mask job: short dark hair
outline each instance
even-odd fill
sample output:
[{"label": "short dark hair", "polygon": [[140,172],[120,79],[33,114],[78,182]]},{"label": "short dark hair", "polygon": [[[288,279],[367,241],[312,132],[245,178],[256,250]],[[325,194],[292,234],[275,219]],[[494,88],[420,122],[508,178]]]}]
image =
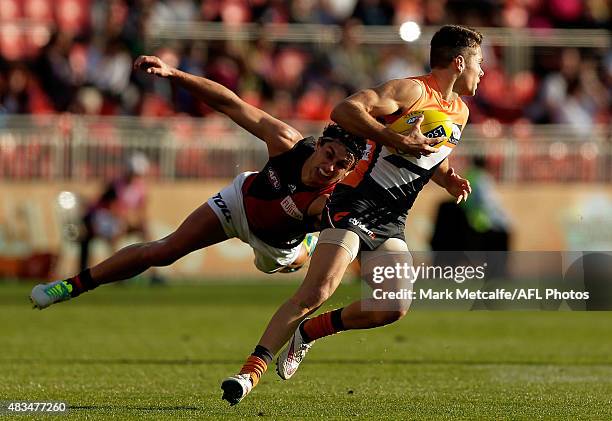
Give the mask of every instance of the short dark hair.
[{"label": "short dark hair", "polygon": [[478,47],[481,45],[483,37],[481,33],[473,29],[457,25],[445,25],[438,30],[431,39],[430,60],[430,64],[431,68],[443,68],[448,66],[459,55],[466,55],[470,53],[469,49]]},{"label": "short dark hair", "polygon": [[354,159],[353,166],[360,160],[365,152],[367,141],[364,137],[357,135],[351,133],[335,123],[331,123],[324,128],[322,136],[319,138],[320,146],[333,141],[341,143],[346,148],[348,152]]}]

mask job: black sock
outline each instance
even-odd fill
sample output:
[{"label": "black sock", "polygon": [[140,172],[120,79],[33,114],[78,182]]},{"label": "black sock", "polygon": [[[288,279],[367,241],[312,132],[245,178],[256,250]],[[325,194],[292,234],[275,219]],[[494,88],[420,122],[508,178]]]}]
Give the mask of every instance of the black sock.
[{"label": "black sock", "polygon": [[250,355],[260,358],[268,365],[270,364],[274,357],[274,355],[266,348],[260,345],[256,345],[254,352]]},{"label": "black sock", "polygon": [[75,297],[79,295],[84,292],[91,290],[95,288],[99,285],[92,279],[89,268],[71,278],[64,280],[74,287],[72,289],[71,296]]},{"label": "black sock", "polygon": [[307,343],[313,342],[311,341],[313,340],[309,337],[304,328],[305,323],[303,321],[299,326],[299,330],[303,340]]},{"label": "black sock", "polygon": [[343,324],[342,320],[341,315],[343,308],[339,308],[334,310],[331,312],[331,321],[334,328],[337,332],[343,331],[346,330]]}]

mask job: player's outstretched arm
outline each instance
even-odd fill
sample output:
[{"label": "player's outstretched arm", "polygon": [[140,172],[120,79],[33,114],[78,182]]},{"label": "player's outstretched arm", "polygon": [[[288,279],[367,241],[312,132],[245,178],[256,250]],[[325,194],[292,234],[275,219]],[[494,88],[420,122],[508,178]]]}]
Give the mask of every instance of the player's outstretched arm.
[{"label": "player's outstretched arm", "polygon": [[448,158],[446,158],[438,167],[432,176],[432,180],[442,187],[446,189],[452,196],[456,198],[456,203],[458,204],[462,201],[467,201],[468,196],[472,191],[470,183],[468,180],[463,178],[455,172],[453,168],[449,164]]},{"label": "player's outstretched arm", "polygon": [[419,84],[408,79],[389,81],[377,87],[363,90],[349,97],[335,107],[331,115],[331,119],[347,130],[365,137],[384,145],[392,147],[415,156],[428,155],[438,151],[430,145],[436,143],[421,134],[420,123],[422,119],[417,121],[412,131],[406,135],[399,134],[389,129],[375,118],[391,114],[400,109],[407,109],[414,105],[423,92]]},{"label": "player's outstretched arm", "polygon": [[134,69],[143,71],[159,77],[166,78],[188,90],[195,96],[217,111],[225,114],[243,128],[264,141],[267,145],[270,156],[278,155],[292,148],[302,137],[299,131],[287,124],[273,117],[264,111],[247,103],[232,91],[225,87],[211,80],[184,72],[168,65],[156,56],[139,56],[134,63]]}]

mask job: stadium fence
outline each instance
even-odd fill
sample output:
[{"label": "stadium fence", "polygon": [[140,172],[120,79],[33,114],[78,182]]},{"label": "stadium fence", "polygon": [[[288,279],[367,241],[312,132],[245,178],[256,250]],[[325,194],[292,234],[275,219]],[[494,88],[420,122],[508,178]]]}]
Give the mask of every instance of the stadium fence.
[{"label": "stadium fence", "polygon": [[[243,171],[259,169],[266,162],[267,153],[263,143],[222,117],[213,116],[201,119],[189,118],[94,117],[65,114],[40,116],[4,116],[0,121],[0,180],[9,181],[56,180],[75,180],[82,181],[106,179],[120,174],[129,156],[137,152],[145,153],[151,163],[151,178],[161,181],[230,178]],[[498,181],[506,183],[523,182],[597,182],[608,183],[612,181],[612,126],[604,125],[581,128],[567,125],[535,125],[518,123],[505,126],[492,120],[483,124],[467,126],[459,146],[453,154],[453,165],[459,169],[467,167],[474,156],[484,156],[488,168]],[[317,122],[292,121],[293,125],[306,135],[318,135],[323,127],[323,123]]]}]

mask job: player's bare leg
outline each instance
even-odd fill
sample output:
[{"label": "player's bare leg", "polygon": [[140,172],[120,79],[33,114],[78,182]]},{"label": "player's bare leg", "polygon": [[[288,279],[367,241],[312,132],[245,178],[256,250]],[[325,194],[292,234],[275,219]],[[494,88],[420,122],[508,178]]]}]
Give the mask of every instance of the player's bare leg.
[{"label": "player's bare leg", "polygon": [[[409,272],[405,272],[404,277],[391,276],[378,283],[373,282],[372,275],[374,267],[379,267],[412,266],[413,260],[404,241],[397,239],[389,239],[374,252],[368,253],[362,260],[362,268],[363,280],[373,289],[379,289],[385,292],[391,292],[412,289],[414,280],[405,276],[414,276]],[[353,303],[344,308],[341,313],[342,324],[345,330],[377,328],[394,322],[405,316],[411,304],[411,299],[393,299],[377,300],[373,298],[367,298]]]},{"label": "player's bare leg", "polygon": [[[223,380],[222,387],[224,391],[223,398],[233,405],[241,401],[259,381],[260,377],[264,374],[273,357],[293,334],[300,323],[305,317],[313,312],[328,299],[338,286],[347,267],[352,260],[351,255],[343,248],[334,244],[323,243],[316,246],[306,277],[296,293],[279,308],[270,321],[259,343],[242,368],[239,374]],[[250,379],[251,384],[248,388],[242,384],[246,378]]]},{"label": "player's bare leg", "polygon": [[[129,226],[127,233],[140,235],[142,243],[148,243],[153,241],[150,231],[148,223],[146,221],[142,221],[142,222],[132,226]],[[151,267],[149,271],[151,285],[161,285],[165,283],[164,278],[155,267]],[[113,250],[117,250],[114,247]]]},{"label": "player's bare leg", "polygon": [[307,316],[312,313],[330,297],[338,286],[346,269],[351,261],[351,257],[346,250],[339,246],[332,244],[319,244],[312,257],[309,269],[303,282],[294,295],[280,307],[270,321],[260,340],[259,345],[263,346],[273,353],[277,353],[287,341],[299,323]]},{"label": "player's bare leg", "polygon": [[72,278],[47,284],[40,284],[34,287],[31,293],[30,298],[36,308],[43,309],[54,303],[67,300],[95,288],[100,285],[130,278],[139,274],[152,267],[166,266],[193,251],[224,241],[227,237],[219,220],[209,205],[205,203],[189,215],[176,231],[164,238],[156,241],[135,244],[125,247],[102,262]]},{"label": "player's bare leg", "polygon": [[[296,330],[288,345],[279,355],[277,363],[277,372],[282,379],[288,379],[295,373],[304,357],[316,339],[347,330],[374,328],[395,322],[405,315],[411,303],[411,299],[377,300],[372,298],[357,301],[345,308],[341,308],[321,314],[311,319],[305,320]],[[362,270],[364,274],[364,279],[373,288],[380,289],[384,292],[393,292],[412,288],[411,279],[392,276],[381,283],[373,283],[370,276],[375,266],[392,268],[398,265],[412,265],[412,259],[404,241],[397,239],[389,239],[375,251],[362,257]]]}]

